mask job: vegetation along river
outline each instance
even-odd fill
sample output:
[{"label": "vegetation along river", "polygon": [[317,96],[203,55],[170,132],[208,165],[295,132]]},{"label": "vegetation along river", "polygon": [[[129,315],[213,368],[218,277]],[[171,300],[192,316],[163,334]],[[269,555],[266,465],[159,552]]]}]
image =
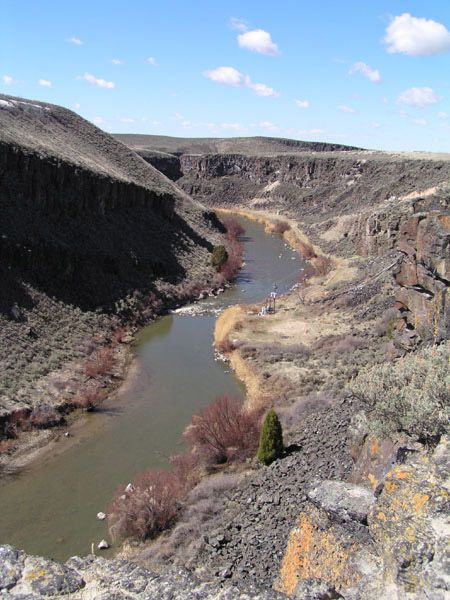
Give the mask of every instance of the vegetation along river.
[{"label": "vegetation along river", "polygon": [[88,415],[75,438],[65,447],[65,437],[60,441],[57,453],[37,460],[18,476],[0,481],[0,543],[9,543],[24,549],[28,552],[64,560],[75,554],[84,555],[103,538],[108,539],[106,523],[98,520],[95,514],[105,510],[117,486],[131,481],[136,473],[147,468],[167,465],[167,457],[182,450],[182,432],[194,412],[214,399],[217,395],[226,393],[243,399],[244,389],[225,364],[215,361],[212,345],[215,319],[218,311],[231,304],[261,301],[273,291],[273,284],[278,284],[278,293],[286,292],[297,281],[300,270],[304,265],[299,255],[286,246],[281,236],[266,234],[262,225],[239,217],[246,230],[243,237],[245,264],[234,286],[218,297],[208,298],[199,302],[209,312],[198,316],[187,316],[177,313],[162,317],[138,333],[135,348],[138,368],[131,387],[112,404],[106,402],[102,410]]}]

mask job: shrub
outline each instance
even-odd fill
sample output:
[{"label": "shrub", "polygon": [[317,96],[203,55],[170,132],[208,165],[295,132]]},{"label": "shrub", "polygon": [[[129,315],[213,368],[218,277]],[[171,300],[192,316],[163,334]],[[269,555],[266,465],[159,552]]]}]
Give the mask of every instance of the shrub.
[{"label": "shrub", "polygon": [[152,469],[137,476],[133,483],[133,488],[129,492],[122,486],[118,489],[108,510],[109,528],[111,536],[115,539],[123,539],[129,537],[141,540],[154,537],[173,523],[180,505],[180,499],[184,491],[181,480],[175,472]]},{"label": "shrub", "polygon": [[449,368],[450,352],[450,345],[447,341],[443,346],[426,348],[414,354],[405,357],[394,364],[388,363],[377,365],[360,372],[348,386],[355,395],[363,401],[372,431],[378,436],[385,437],[397,432],[403,432],[423,442],[431,442],[447,431],[450,417],[450,372]]},{"label": "shrub", "polygon": [[252,455],[256,449],[259,432],[259,425],[260,415],[255,411],[246,411],[240,402],[226,395],[222,395],[209,405],[193,416],[191,422],[185,430],[184,435],[188,442],[191,451],[197,455],[211,462],[222,463],[231,460],[242,459]]},{"label": "shrub", "polygon": [[227,251],[223,245],[218,245],[213,248],[212,256],[211,261],[212,266],[216,268],[219,272],[223,266],[226,262],[228,258],[228,254]]},{"label": "shrub", "polygon": [[245,232],[245,230],[241,223],[235,218],[231,217],[223,220],[223,223],[226,229],[226,235],[231,239],[236,239],[239,235],[243,235]]},{"label": "shrub", "polygon": [[33,409],[30,415],[29,420],[31,426],[38,428],[44,428],[53,427],[61,423],[62,417],[54,408],[47,404],[41,404]]},{"label": "shrub", "polygon": [[112,368],[114,363],[113,356],[113,348],[108,346],[97,351],[93,357],[85,364],[84,369],[85,374],[90,377],[95,377],[98,375],[104,375],[109,372]]},{"label": "shrub", "polygon": [[279,222],[275,223],[271,229],[271,232],[274,233],[282,234],[287,231],[290,230],[290,226],[288,222],[284,221],[277,221]]},{"label": "shrub", "polygon": [[73,400],[73,404],[75,408],[79,408],[83,409],[87,411],[93,411],[101,402],[105,398],[105,393],[98,384],[91,384],[79,390]]},{"label": "shrub", "polygon": [[276,413],[272,408],[267,413],[262,427],[257,456],[260,461],[267,465],[283,455],[284,448],[281,424]]},{"label": "shrub", "polygon": [[231,341],[228,335],[221,340],[216,344],[216,349],[221,353],[228,353],[232,352],[235,348],[235,345]]}]

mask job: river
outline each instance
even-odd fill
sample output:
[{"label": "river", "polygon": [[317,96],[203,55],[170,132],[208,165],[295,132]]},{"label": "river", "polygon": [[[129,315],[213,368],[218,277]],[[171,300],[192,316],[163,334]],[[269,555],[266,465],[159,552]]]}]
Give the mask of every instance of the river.
[{"label": "river", "polygon": [[[109,539],[105,522],[98,521],[95,514],[105,510],[117,486],[131,481],[136,473],[147,468],[167,465],[167,457],[183,450],[182,432],[194,412],[214,399],[217,395],[226,393],[239,398],[244,398],[244,388],[225,364],[215,360],[212,346],[215,319],[219,310],[236,303],[249,303],[262,300],[278,285],[278,293],[284,293],[295,283],[304,264],[298,254],[286,245],[280,235],[265,234],[263,225],[239,217],[247,232],[243,235],[245,264],[234,286],[218,297],[205,299],[199,302],[209,313],[198,316],[166,315],[137,333],[135,344],[137,371],[132,385],[112,403],[106,402],[102,410],[86,416],[79,437],[66,443],[62,438],[55,454],[36,461],[17,476],[0,481],[0,543],[9,543],[32,553],[63,560],[75,554],[84,555],[103,538]],[[115,552],[113,547],[103,555]]]}]

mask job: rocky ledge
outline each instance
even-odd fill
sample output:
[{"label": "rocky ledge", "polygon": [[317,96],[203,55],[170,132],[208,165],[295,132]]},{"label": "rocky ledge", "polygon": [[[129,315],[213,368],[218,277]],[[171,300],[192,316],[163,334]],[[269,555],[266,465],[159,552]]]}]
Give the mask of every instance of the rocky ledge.
[{"label": "rocky ledge", "polygon": [[36,600],[40,598],[65,598],[73,600],[130,600],[134,599],[183,600],[273,600],[281,599],[285,597],[275,592],[250,588],[244,592],[231,585],[222,586],[217,583],[201,582],[186,571],[178,569],[170,569],[161,576],[136,565],[131,562],[119,559],[109,560],[91,555],[84,558],[73,557],[64,564],[60,564],[48,559],[29,555],[8,545],[0,546],[0,597],[15,600]]}]

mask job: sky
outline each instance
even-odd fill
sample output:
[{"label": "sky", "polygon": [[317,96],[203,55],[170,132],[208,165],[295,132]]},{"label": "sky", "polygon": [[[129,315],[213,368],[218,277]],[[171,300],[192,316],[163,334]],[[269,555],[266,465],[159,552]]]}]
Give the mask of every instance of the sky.
[{"label": "sky", "polygon": [[212,0],[59,0],[0,0],[0,93],[64,105],[108,132],[135,133],[192,137],[268,136],[331,142],[385,150],[450,151],[450,3],[446,0],[339,0],[257,0],[219,2]]}]

